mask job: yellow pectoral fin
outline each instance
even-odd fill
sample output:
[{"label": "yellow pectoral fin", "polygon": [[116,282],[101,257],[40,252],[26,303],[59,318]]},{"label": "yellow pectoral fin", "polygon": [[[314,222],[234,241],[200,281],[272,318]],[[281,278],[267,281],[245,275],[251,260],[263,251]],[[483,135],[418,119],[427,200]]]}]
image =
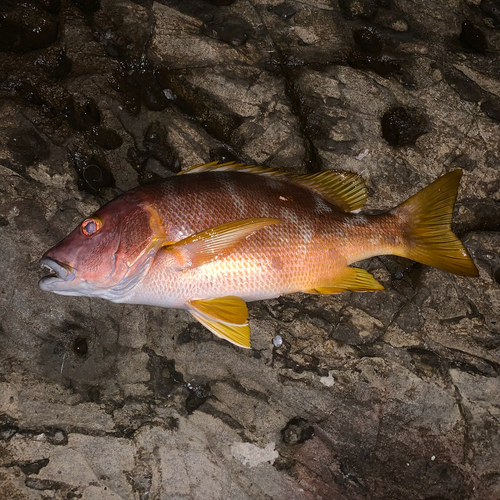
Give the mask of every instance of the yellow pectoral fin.
[{"label": "yellow pectoral fin", "polygon": [[347,267],[334,278],[310,290],[307,290],[307,293],[325,294],[334,294],[349,291],[363,292],[368,291],[383,290],[384,288],[372,275],[363,269],[357,268]]},{"label": "yellow pectoral fin", "polygon": [[250,329],[248,325],[248,310],[245,302],[237,297],[230,296],[206,300],[192,300],[187,302],[191,313],[196,319],[213,333],[218,336],[232,343],[245,348],[250,348]]},{"label": "yellow pectoral fin", "polygon": [[165,247],[163,251],[170,251],[176,253],[181,268],[190,268],[202,265],[224,256],[233,251],[237,244],[253,233],[269,225],[280,223],[279,219],[267,218],[252,218],[232,222],[220,225],[203,231],[190,236],[182,240]]}]

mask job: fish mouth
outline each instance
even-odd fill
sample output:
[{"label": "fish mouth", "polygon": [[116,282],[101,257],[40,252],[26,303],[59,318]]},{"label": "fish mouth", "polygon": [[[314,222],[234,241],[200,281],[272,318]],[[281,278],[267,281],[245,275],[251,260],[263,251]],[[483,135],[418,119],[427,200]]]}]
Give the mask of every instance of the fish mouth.
[{"label": "fish mouth", "polygon": [[75,279],[76,271],[72,266],[48,257],[45,257],[40,260],[41,265],[47,268],[56,275],[50,275],[42,278],[39,283],[40,288],[45,291],[55,291],[61,288],[61,286],[74,280]]}]

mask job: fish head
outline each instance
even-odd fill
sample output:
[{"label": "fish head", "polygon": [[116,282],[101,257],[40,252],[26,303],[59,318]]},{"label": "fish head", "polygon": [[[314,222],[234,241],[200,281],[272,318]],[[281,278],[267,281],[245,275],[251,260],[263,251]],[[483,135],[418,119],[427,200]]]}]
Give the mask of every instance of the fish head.
[{"label": "fish head", "polygon": [[87,218],[65,238],[45,253],[40,262],[56,274],[40,279],[39,285],[41,289],[63,295],[80,296],[96,296],[120,302],[140,280],[145,273],[148,264],[162,243],[162,235],[158,233],[159,224],[154,221],[155,211],[132,194],[126,194],[112,201]]}]

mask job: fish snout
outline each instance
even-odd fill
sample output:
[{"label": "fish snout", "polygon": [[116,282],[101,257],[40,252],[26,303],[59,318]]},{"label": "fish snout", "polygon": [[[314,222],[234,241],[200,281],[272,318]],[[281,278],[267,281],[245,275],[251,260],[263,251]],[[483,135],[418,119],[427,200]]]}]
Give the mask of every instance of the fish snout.
[{"label": "fish snout", "polygon": [[39,282],[39,287],[44,291],[57,291],[61,286],[74,280],[76,273],[76,269],[69,265],[48,257],[45,255],[40,261],[41,265],[47,268],[56,274],[43,277]]}]

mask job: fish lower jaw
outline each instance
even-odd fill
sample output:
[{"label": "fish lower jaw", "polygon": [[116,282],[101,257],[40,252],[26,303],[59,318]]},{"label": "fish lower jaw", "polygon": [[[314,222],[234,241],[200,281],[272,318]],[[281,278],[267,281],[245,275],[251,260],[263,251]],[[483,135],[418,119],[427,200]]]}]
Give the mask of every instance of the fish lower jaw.
[{"label": "fish lower jaw", "polygon": [[[76,273],[75,269],[69,265],[49,258],[45,257],[40,260],[41,265],[48,269],[56,275],[54,276],[48,276],[45,278],[51,279],[55,279],[59,281],[65,282],[69,282],[74,280]],[[46,280],[43,277],[41,281]]]}]

